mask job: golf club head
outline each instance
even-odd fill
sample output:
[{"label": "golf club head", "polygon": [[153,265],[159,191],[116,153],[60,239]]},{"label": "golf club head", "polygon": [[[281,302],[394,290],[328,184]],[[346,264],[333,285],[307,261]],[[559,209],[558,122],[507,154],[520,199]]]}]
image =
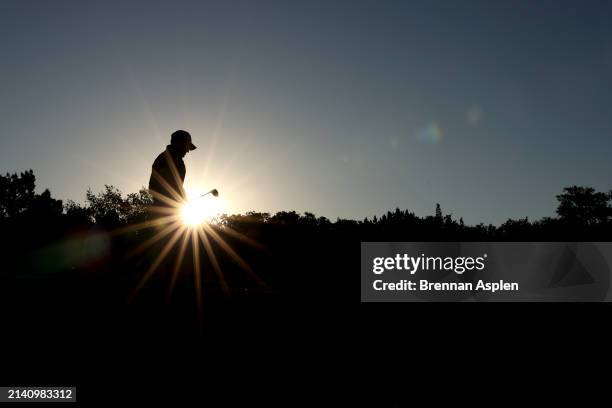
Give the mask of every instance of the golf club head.
[{"label": "golf club head", "polygon": [[201,195],[200,197],[203,197],[209,194],[211,194],[215,197],[218,197],[219,194],[217,189],[213,189],[208,192]]}]

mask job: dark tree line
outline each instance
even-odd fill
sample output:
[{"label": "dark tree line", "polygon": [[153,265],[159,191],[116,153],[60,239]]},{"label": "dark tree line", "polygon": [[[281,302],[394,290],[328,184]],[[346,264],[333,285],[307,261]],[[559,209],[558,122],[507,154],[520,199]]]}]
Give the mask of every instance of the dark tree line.
[{"label": "dark tree line", "polygon": [[[334,230],[351,230],[360,232],[355,238],[364,239],[377,238],[383,240],[399,239],[468,240],[592,240],[607,239],[612,231],[612,191],[600,192],[590,187],[573,186],[565,188],[558,196],[557,217],[546,217],[539,220],[530,221],[527,217],[519,219],[509,219],[499,226],[480,224],[467,226],[462,218],[456,219],[450,214],[443,214],[440,204],[436,204],[433,216],[419,217],[409,210],[394,209],[379,216],[357,220],[339,218],[333,221],[309,212],[302,214],[292,211],[281,211],[274,214],[258,212],[220,216],[219,225],[228,226],[238,230],[251,230],[259,228],[309,228],[323,231]],[[52,197],[48,189],[39,194],[35,192],[35,176],[32,170],[19,173],[0,175],[0,223],[35,222],[63,224],[70,226],[81,225],[95,225],[107,228],[142,222],[146,219],[147,207],[153,202],[146,188],[124,196],[117,188],[107,185],[103,191],[97,193],[87,190],[84,205],[71,200],[65,203]]]}]

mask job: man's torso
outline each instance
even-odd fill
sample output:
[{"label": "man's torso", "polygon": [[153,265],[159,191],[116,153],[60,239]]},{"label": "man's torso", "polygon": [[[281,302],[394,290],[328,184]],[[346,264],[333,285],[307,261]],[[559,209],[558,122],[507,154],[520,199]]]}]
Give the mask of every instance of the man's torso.
[{"label": "man's torso", "polygon": [[[153,196],[154,200],[158,205],[164,201],[159,195],[166,197],[174,201],[178,201],[181,197],[184,197],[183,184],[186,173],[186,168],[182,158],[168,147],[165,151],[158,155],[153,164],[152,169],[152,173],[149,182],[149,189]],[[165,201],[162,205],[169,205]]]}]

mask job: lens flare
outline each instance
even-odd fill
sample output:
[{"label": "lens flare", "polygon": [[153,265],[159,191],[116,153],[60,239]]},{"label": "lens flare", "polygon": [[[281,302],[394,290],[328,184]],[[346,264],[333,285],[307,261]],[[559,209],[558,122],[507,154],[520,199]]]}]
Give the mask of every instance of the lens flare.
[{"label": "lens flare", "polygon": [[416,137],[418,141],[431,144],[438,144],[442,141],[442,137],[443,133],[441,128],[438,123],[433,122],[417,130]]},{"label": "lens flare", "polygon": [[476,127],[481,124],[484,118],[484,113],[481,107],[477,105],[472,105],[474,106],[469,107],[466,112],[466,119],[468,123],[475,127]]}]

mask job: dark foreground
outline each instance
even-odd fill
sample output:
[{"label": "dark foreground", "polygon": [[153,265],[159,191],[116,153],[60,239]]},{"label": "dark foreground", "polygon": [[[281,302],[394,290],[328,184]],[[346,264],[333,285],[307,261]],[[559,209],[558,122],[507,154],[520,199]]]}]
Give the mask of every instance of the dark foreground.
[{"label": "dark foreground", "polygon": [[[217,244],[212,245],[230,292],[224,291],[208,255],[201,253],[202,294],[200,307],[197,302],[191,249],[187,250],[174,291],[168,299],[173,257],[163,263],[134,297],[133,291],[159,251],[159,246],[132,257],[126,257],[130,249],[147,238],[149,233],[109,235],[106,248],[98,259],[70,258],[73,262],[63,262],[54,250],[58,238],[19,248],[5,242],[2,287],[2,383],[10,385],[76,385],[78,403],[161,402],[193,406],[194,401],[222,401],[214,406],[261,403],[349,406],[355,401],[371,406],[392,406],[411,397],[411,389],[426,387],[451,387],[459,379],[469,379],[471,369],[481,373],[478,381],[494,380],[491,387],[504,388],[490,373],[518,368],[527,379],[543,370],[566,369],[568,365],[604,360],[595,346],[604,341],[610,309],[607,305],[445,304],[360,304],[359,273],[360,240],[369,240],[349,229],[330,229],[323,233],[318,228],[277,226],[262,232],[242,231],[258,245],[218,232],[252,270],[256,279]],[[66,244],[71,251],[93,254],[91,236],[108,232],[97,228],[73,232],[81,244]]]},{"label": "dark foreground", "polygon": [[[218,239],[199,239],[197,258],[190,241],[173,275],[182,240],[175,242],[162,262],[151,270],[172,234],[137,252],[156,232],[142,226],[150,199],[145,191],[125,197],[111,187],[97,196],[88,191],[86,207],[53,199],[48,191],[36,195],[32,171],[0,178],[0,345],[0,386],[77,386],[77,400],[82,405],[154,404],[195,406],[197,402],[216,401],[208,406],[279,404],[286,406],[398,406],[399,402],[422,397],[434,402],[442,396],[472,400],[485,389],[506,398],[524,387],[542,387],[544,379],[561,377],[551,389],[572,392],[577,373],[588,381],[599,372],[586,366],[608,366],[609,353],[599,351],[602,345],[609,349],[608,323],[611,309],[608,304],[360,304],[360,245],[361,241],[608,241],[612,236],[611,195],[573,186],[559,196],[558,218],[509,220],[501,226],[467,225],[436,208],[435,215],[422,218],[398,209],[373,220],[330,220],[307,213],[281,212],[274,215],[257,213],[223,218],[223,227],[214,229]],[[512,381],[499,378],[515,371],[519,374]]]}]

